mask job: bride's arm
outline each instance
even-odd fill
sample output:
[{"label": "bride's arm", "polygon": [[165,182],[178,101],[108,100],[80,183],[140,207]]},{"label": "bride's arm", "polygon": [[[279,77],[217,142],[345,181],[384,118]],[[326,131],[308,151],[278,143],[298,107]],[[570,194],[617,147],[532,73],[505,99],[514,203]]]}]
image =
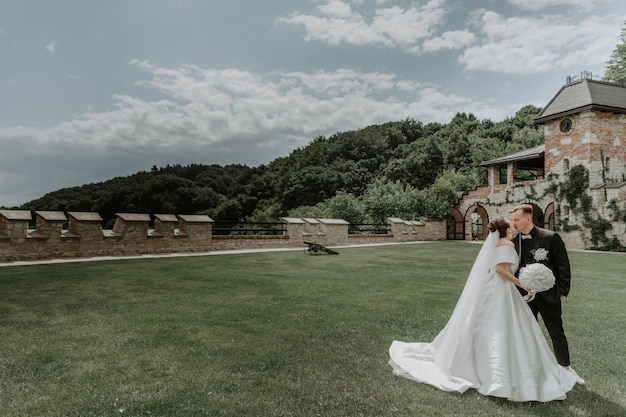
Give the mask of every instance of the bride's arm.
[{"label": "bride's arm", "polygon": [[518,278],[513,275],[508,269],[507,267],[508,263],[504,262],[496,265],[495,270],[495,271],[498,275],[504,279],[505,279],[520,287],[525,289],[521,284]]},{"label": "bride's arm", "polygon": [[[507,267],[507,265],[510,265],[510,262],[502,262],[497,264],[495,268],[495,272],[501,277],[511,282],[515,285],[526,290],[521,284],[518,278],[513,275]],[[501,238],[498,243],[497,247],[505,246],[514,247],[514,243],[508,239],[504,238]]]}]

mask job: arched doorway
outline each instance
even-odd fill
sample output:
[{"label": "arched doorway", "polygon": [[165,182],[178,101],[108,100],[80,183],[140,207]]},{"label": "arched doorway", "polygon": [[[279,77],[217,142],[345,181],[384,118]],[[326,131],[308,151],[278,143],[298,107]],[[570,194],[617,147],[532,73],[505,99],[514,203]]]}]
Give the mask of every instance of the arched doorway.
[{"label": "arched doorway", "polygon": [[525,204],[529,204],[533,206],[533,223],[538,226],[544,228],[545,226],[544,213],[541,209],[540,207],[533,203],[527,203]]},{"label": "arched doorway", "polygon": [[466,236],[466,240],[485,240],[488,234],[487,225],[489,221],[489,217],[484,207],[477,205],[478,206],[473,206],[468,209],[465,216],[465,227],[469,232]]},{"label": "arched doorway", "polygon": [[552,201],[546,208],[543,218],[543,227],[547,229],[555,231],[556,229],[556,224],[554,208],[554,204]]},{"label": "arched doorway", "polygon": [[447,240],[464,240],[464,226],[463,217],[459,210],[453,207],[448,207],[447,224]]}]

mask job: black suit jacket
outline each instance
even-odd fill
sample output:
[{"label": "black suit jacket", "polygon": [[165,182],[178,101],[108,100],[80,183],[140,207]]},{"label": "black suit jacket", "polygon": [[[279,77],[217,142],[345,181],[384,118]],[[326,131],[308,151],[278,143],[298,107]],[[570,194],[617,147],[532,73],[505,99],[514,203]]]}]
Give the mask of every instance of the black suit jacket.
[{"label": "black suit jacket", "polygon": [[[561,295],[567,296],[570,290],[571,274],[569,259],[563,240],[558,233],[535,226],[530,233],[533,239],[521,239],[521,232],[516,232],[512,237],[516,250],[520,256],[520,264],[517,272],[525,265],[538,262],[543,264],[550,268],[554,274],[555,278],[555,286],[549,290],[537,293],[536,297],[542,297],[545,301],[554,303],[559,301]],[[543,249],[547,250],[547,258],[543,260],[536,260],[533,253],[538,249]]]}]

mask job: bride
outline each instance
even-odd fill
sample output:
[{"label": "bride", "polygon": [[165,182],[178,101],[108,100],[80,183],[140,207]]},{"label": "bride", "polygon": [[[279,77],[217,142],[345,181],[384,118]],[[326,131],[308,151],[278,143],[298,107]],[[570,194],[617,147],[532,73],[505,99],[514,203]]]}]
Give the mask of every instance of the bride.
[{"label": "bride", "polygon": [[585,384],[572,369],[565,369],[558,364],[534,316],[515,286],[521,286],[518,278],[513,275],[517,268],[518,256],[510,239],[514,228],[511,222],[503,217],[499,217],[488,224],[489,234],[474,263],[462,293],[449,321],[431,343],[408,343],[394,340],[389,350],[390,362],[395,374],[420,382],[430,384],[441,390],[463,392],[470,388],[477,389],[480,394],[504,398],[514,401],[541,401],[563,400],[576,383]]}]

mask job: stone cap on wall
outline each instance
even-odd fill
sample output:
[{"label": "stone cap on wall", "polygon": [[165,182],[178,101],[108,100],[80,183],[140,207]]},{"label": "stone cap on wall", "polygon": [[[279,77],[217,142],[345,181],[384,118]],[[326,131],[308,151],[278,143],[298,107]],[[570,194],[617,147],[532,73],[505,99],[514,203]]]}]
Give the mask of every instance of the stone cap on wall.
[{"label": "stone cap on wall", "polygon": [[188,223],[210,223],[215,222],[207,215],[179,215],[180,219]]},{"label": "stone cap on wall", "polygon": [[99,213],[95,212],[68,212],[68,215],[76,220],[80,222],[102,222],[103,220]]},{"label": "stone cap on wall", "polygon": [[149,214],[131,213],[115,213],[116,216],[122,220],[126,222],[149,222],[151,219]]},{"label": "stone cap on wall", "polygon": [[303,219],[306,223],[313,224],[317,224],[321,223],[316,219],[314,218],[305,218]]},{"label": "stone cap on wall", "polygon": [[303,219],[299,218],[284,217],[282,218],[285,222],[289,223],[296,224],[304,224],[305,222]]},{"label": "stone cap on wall", "polygon": [[60,211],[35,211],[35,214],[40,217],[44,220],[50,222],[60,221],[62,222],[67,221],[67,217],[65,216],[64,212]]},{"label": "stone cap on wall", "polygon": [[0,210],[0,216],[4,217],[7,220],[13,220],[13,221],[17,220],[30,221],[32,218],[31,212],[28,210]]},{"label": "stone cap on wall", "polygon": [[173,214],[155,214],[154,217],[160,221],[163,222],[177,222],[178,220],[178,218]]}]

